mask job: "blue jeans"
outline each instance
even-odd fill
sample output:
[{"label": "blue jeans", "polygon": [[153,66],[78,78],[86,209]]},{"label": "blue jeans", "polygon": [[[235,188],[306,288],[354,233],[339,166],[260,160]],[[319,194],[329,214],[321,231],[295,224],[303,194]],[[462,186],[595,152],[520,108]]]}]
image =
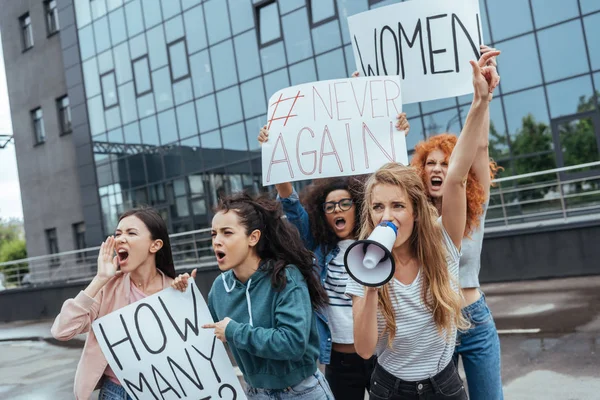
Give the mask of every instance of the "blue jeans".
[{"label": "blue jeans", "polygon": [[125,389],[120,385],[117,384],[106,378],[103,378],[103,383],[99,393],[98,400],[132,400],[132,398],[127,394]]},{"label": "blue jeans", "polygon": [[334,400],[331,390],[321,371],[317,370],[314,374],[294,386],[281,390],[258,389],[247,385],[246,394],[249,400],[284,400],[288,399],[303,400]]},{"label": "blue jeans", "polygon": [[461,355],[468,385],[469,396],[470,400],[503,400],[501,373],[500,343],[493,317],[486,303],[483,292],[481,298],[474,303],[463,308],[463,315],[471,322],[471,328],[465,332],[458,332],[456,349],[454,355],[454,362],[458,366],[458,357]]}]

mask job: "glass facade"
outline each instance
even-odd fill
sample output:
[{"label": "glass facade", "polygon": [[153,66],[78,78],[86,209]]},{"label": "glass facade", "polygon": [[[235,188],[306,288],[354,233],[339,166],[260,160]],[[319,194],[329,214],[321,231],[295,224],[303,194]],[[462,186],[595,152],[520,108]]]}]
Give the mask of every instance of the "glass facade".
[{"label": "glass facade", "polygon": [[[261,191],[260,153],[255,137],[266,120],[267,98],[277,90],[290,85],[349,76],[356,69],[347,24],[347,16],[397,1],[351,0],[74,0],[87,106],[105,231],[113,231],[120,211],[143,203],[158,208],[175,232],[207,227],[219,195],[243,189]],[[568,144],[578,141],[563,139],[562,127],[586,118],[597,121],[585,113],[598,112],[598,86],[600,82],[600,9],[593,0],[480,0],[485,43],[503,50],[498,67],[502,80],[491,107],[490,155],[504,168],[504,177],[571,164]],[[472,96],[463,96],[404,106],[412,127],[406,143],[409,149],[425,137],[447,131],[460,133]],[[597,145],[600,126],[593,126],[592,131],[581,134]],[[599,152],[593,148],[585,160],[597,161]]]}]

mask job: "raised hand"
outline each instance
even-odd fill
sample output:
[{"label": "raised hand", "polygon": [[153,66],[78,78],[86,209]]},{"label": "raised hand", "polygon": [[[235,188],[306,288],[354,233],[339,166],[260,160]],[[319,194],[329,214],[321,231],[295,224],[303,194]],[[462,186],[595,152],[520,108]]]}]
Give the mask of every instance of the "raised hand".
[{"label": "raised hand", "polygon": [[[495,71],[495,67],[491,66],[487,66],[487,62],[493,57],[499,56],[500,52],[496,50],[487,52],[481,56],[479,62],[469,61],[473,69],[473,82],[475,99],[491,101],[493,94],[493,78],[492,67]],[[485,65],[482,68],[481,65]]]},{"label": "raised hand", "polygon": [[483,55],[490,52],[497,52],[498,50],[494,48],[485,45],[481,45],[480,48],[482,56],[479,61],[480,68],[489,67],[487,70],[490,74],[491,90],[490,94],[498,85],[500,81],[500,77],[497,71],[497,66],[496,55],[486,60],[484,64],[483,59]]},{"label": "raised hand", "polygon": [[187,288],[188,284],[188,280],[189,278],[196,279],[197,269],[195,269],[189,274],[187,273],[181,274],[172,281],[171,286],[173,288],[182,292],[185,292]]},{"label": "raised hand", "polygon": [[355,78],[360,76],[360,72],[358,71],[356,71],[352,73],[351,77]]},{"label": "raised hand", "polygon": [[260,129],[259,134],[257,138],[258,142],[262,145],[262,144],[267,142],[268,140],[269,132],[266,125]]},{"label": "raised hand", "polygon": [[403,112],[397,115],[397,121],[395,125],[396,129],[399,131],[404,131],[406,137],[408,135],[410,128],[410,126],[407,119],[406,113]]},{"label": "raised hand", "polygon": [[100,249],[97,262],[98,266],[97,273],[97,277],[103,280],[107,280],[117,275],[122,273],[118,268],[118,258],[115,254],[115,240],[113,236],[109,236],[106,241],[102,243]]}]

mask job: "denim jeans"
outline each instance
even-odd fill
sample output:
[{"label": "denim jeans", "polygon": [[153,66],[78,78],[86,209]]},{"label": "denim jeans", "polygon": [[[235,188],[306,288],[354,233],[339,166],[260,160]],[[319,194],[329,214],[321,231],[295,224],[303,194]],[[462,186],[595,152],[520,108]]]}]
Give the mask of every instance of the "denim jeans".
[{"label": "denim jeans", "polygon": [[107,378],[103,378],[103,383],[99,393],[98,400],[132,400],[130,396],[126,392],[126,391],[122,386],[115,383]]},{"label": "denim jeans", "polygon": [[247,386],[246,393],[249,400],[284,400],[288,399],[301,400],[335,400],[330,388],[322,373],[318,369],[314,374],[294,386],[281,390],[260,389]]},{"label": "denim jeans", "polygon": [[370,400],[468,400],[464,386],[453,362],[449,362],[447,366],[440,372],[433,377],[417,381],[406,381],[398,378],[388,372],[377,362],[371,381]]},{"label": "denim jeans", "polygon": [[458,365],[458,356],[462,357],[463,364],[468,385],[469,399],[474,400],[503,400],[501,373],[500,343],[494,320],[485,300],[485,296],[482,292],[481,298],[474,303],[463,308],[462,313],[471,323],[471,328],[467,331],[458,333],[454,359],[455,365]]},{"label": "denim jeans", "polygon": [[330,364],[326,366],[325,376],[336,399],[351,400],[364,400],[365,389],[370,391],[370,381],[375,366],[376,360],[375,356],[368,360],[364,360],[357,353],[340,353],[332,350]]}]

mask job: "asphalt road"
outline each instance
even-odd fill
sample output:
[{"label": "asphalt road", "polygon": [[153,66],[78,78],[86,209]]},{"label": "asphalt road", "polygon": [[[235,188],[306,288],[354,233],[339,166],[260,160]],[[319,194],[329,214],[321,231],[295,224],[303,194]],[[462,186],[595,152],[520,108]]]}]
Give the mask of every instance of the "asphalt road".
[{"label": "asphalt road", "polygon": [[[506,400],[591,400],[600,398],[600,277],[587,277],[547,281],[523,282],[485,285],[484,290],[493,313],[500,333],[502,352],[502,370],[505,396]],[[72,381],[81,350],[81,341],[75,341],[68,347],[48,341],[50,321],[0,324],[0,399],[29,400],[72,399]]]}]

